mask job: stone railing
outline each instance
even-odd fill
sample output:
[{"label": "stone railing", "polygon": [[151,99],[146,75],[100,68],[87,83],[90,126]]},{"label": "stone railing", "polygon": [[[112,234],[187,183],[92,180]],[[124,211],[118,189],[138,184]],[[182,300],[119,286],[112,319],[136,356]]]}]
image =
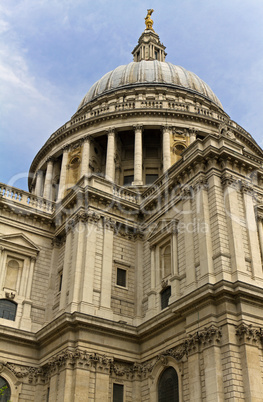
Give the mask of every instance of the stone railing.
[{"label": "stone railing", "polygon": [[40,212],[51,213],[54,211],[54,207],[55,203],[51,201],[45,199],[41,197],[38,197],[30,193],[20,189],[0,183],[0,200],[3,199],[10,202],[15,205],[19,207],[19,206],[23,206],[32,208]]}]

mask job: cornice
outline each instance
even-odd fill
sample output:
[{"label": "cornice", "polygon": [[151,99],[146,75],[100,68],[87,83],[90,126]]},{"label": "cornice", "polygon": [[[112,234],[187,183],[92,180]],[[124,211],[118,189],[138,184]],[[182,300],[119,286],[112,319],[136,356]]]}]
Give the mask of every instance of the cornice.
[{"label": "cornice", "polygon": [[167,349],[147,360],[136,361],[132,360],[120,360],[112,355],[108,355],[91,351],[82,347],[68,347],[56,354],[50,357],[47,361],[35,366],[28,366],[6,361],[0,362],[0,373],[6,368],[14,374],[16,378],[22,380],[26,379],[28,383],[32,383],[36,384],[40,381],[42,383],[47,383],[52,375],[58,373],[66,368],[76,368],[81,367],[82,370],[92,371],[106,373],[112,377],[131,379],[137,379],[148,378],[151,374],[155,366],[160,365],[167,366],[169,357],[180,363],[185,356],[186,360],[189,354],[214,344],[220,344],[222,335],[222,330],[214,325],[209,326],[211,327],[206,327],[192,334],[186,335],[184,339],[180,341],[178,345],[171,348]]}]

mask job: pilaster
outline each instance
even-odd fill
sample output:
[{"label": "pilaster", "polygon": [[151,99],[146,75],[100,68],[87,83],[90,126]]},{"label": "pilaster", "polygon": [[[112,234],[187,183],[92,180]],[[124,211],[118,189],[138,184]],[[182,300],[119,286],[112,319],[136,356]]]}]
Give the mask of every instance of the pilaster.
[{"label": "pilaster", "polygon": [[242,227],[242,220],[240,219],[239,212],[237,207],[239,202],[238,201],[237,193],[239,190],[238,184],[232,176],[227,175],[222,177],[222,183],[224,190],[224,203],[227,222],[229,245],[231,258],[232,276],[234,280],[238,279],[240,273],[246,273],[245,257],[244,252],[243,246]]},{"label": "pilaster", "polygon": [[111,297],[112,277],[113,255],[113,241],[114,225],[114,221],[108,218],[104,218],[103,227],[103,248],[102,269],[101,286],[100,309],[102,316],[109,318],[111,318],[113,314],[111,308]]},{"label": "pilaster", "polygon": [[212,244],[211,237],[208,194],[208,184],[205,179],[201,179],[195,183],[196,210],[197,227],[196,228],[198,237],[199,247],[200,269],[200,281],[199,285],[205,284],[206,282],[210,282],[211,278],[211,274],[213,274]]},{"label": "pilaster", "polygon": [[250,186],[243,183],[241,189],[242,189],[245,211],[246,225],[249,243],[251,259],[252,269],[252,275],[253,279],[263,279],[262,270],[262,263],[261,259],[259,243],[258,239],[257,226],[253,201],[253,187]]},{"label": "pilaster", "polygon": [[245,394],[245,400],[251,402],[258,402],[262,401],[263,389],[260,367],[259,345],[262,350],[263,332],[262,328],[254,328],[250,325],[242,323],[236,330],[236,335],[239,339],[243,377],[244,388]]},{"label": "pilaster", "polygon": [[195,263],[194,258],[194,251],[193,228],[193,215],[191,197],[192,199],[193,193],[191,189],[185,188],[183,194],[183,212],[182,210],[183,218],[183,226],[179,226],[179,230],[184,230],[185,255],[186,275],[186,284],[187,292],[193,291],[196,287]]}]

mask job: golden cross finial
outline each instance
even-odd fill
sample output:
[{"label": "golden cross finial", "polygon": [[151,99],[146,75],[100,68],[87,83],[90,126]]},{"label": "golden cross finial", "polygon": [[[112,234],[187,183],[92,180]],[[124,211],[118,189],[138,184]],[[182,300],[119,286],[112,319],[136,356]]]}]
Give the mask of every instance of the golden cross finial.
[{"label": "golden cross finial", "polygon": [[152,27],[153,23],[153,19],[152,21],[151,16],[154,11],[153,9],[148,9],[147,12],[147,16],[145,18],[146,29],[149,30],[150,30],[154,31]]}]

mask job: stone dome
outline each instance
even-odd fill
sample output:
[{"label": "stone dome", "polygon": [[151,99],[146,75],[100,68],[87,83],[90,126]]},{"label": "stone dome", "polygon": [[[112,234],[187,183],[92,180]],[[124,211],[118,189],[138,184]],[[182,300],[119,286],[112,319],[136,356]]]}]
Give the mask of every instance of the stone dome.
[{"label": "stone dome", "polygon": [[85,106],[86,104],[104,94],[123,88],[144,85],[159,85],[177,88],[183,88],[188,91],[197,93],[210,100],[223,109],[222,104],[208,85],[195,74],[180,66],[173,65],[172,63],[155,60],[148,61],[144,60],[138,62],[132,62],[126,65],[122,65],[107,73],[100,79],[94,83],[82,100],[78,108],[78,110]]}]

